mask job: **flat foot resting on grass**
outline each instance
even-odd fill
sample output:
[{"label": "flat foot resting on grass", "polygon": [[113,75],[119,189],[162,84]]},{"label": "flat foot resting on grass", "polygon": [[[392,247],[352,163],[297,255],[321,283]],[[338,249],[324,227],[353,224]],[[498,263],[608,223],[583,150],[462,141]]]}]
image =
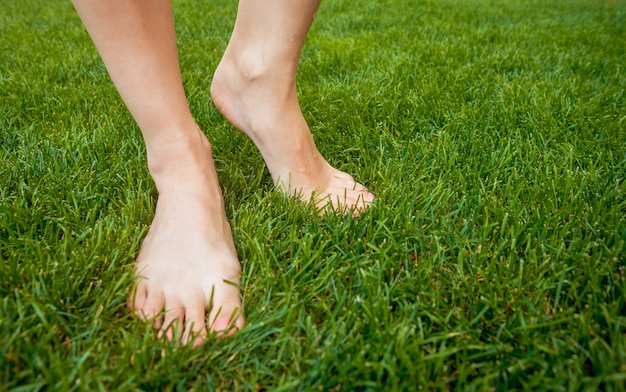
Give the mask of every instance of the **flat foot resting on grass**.
[{"label": "flat foot resting on grass", "polygon": [[[240,269],[213,162],[210,144],[193,119],[183,89],[178,60],[172,10],[170,0],[74,0],[74,5],[100,53],[113,81],[141,130],[146,144],[149,169],[159,193],[155,217],[137,260],[137,285],[128,303],[136,315],[152,323],[167,338],[180,337],[184,343],[191,341],[196,345],[210,330],[225,336],[244,326],[239,287]],[[217,107],[232,124],[250,137],[259,149],[277,186],[289,195],[296,195],[306,202],[313,201],[322,214],[327,207],[346,213],[359,213],[368,207],[374,196],[349,175],[330,166],[318,151],[300,109],[296,94],[296,73],[301,50],[320,1],[271,0],[265,1],[241,0],[232,38],[213,79],[211,94]]]}]

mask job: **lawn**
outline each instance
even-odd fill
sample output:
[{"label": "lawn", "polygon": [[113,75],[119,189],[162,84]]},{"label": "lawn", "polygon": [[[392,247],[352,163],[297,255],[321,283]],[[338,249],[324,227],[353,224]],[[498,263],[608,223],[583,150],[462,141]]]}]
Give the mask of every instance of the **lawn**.
[{"label": "lawn", "polygon": [[229,39],[237,2],[175,0],[181,68],[193,114],[212,142],[227,209],[243,270],[243,296],[248,326],[230,339],[210,339],[196,349],[157,339],[155,332],[130,316],[125,303],[132,283],[133,262],[152,218],[157,194],[146,167],[143,141],[69,1],[1,0],[0,31],[0,390],[358,390],[475,389],[624,390],[626,379],[626,0],[579,0],[328,0],[322,4],[303,53],[298,83],[301,104],[319,148],[332,164],[351,173],[378,195],[374,206],[360,217],[320,216],[277,193],[254,145],[219,115],[208,96],[212,74]]}]

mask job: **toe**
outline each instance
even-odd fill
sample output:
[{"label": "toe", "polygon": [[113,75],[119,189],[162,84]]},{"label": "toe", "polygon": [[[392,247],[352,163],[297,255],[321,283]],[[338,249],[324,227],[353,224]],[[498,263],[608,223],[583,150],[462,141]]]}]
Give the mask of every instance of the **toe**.
[{"label": "toe", "polygon": [[352,190],[356,192],[363,193],[368,191],[367,187],[362,184],[358,183],[359,182],[354,182],[354,186],[353,184]]},{"label": "toe", "polygon": [[144,307],[147,299],[147,286],[143,280],[136,284],[131,293],[128,299],[127,304],[131,311],[136,311],[136,309],[140,309]]},{"label": "toe", "polygon": [[362,198],[365,202],[370,203],[374,201],[375,199],[375,195],[367,190],[366,190],[361,194]]},{"label": "toe", "polygon": [[212,310],[209,319],[209,327],[210,331],[215,332],[217,337],[225,337],[231,335],[244,327],[244,319],[240,304],[228,304]]},{"label": "toe", "polygon": [[157,329],[161,328],[162,322],[162,317],[161,313],[163,309],[164,305],[164,299],[162,293],[158,291],[148,291],[146,300],[143,306],[135,308],[135,314],[141,319],[145,321],[151,322],[152,326]]},{"label": "toe", "polygon": [[176,300],[166,302],[166,309],[161,328],[159,331],[159,336],[166,336],[170,340],[174,339],[177,337],[181,336],[183,327],[183,322],[185,315],[185,310],[181,301]]},{"label": "toe", "polygon": [[243,328],[244,324],[244,320],[241,302],[240,290],[238,285],[239,279],[235,279],[227,280],[220,286],[220,290],[215,290],[213,298],[212,305],[207,323],[210,331],[215,333],[218,338],[228,336],[232,334],[238,330]]},{"label": "toe", "polygon": [[185,321],[184,322],[184,330],[181,343],[186,344],[192,341],[194,347],[204,340],[206,336],[205,317],[205,306],[203,301],[196,301],[187,305],[184,310]]}]

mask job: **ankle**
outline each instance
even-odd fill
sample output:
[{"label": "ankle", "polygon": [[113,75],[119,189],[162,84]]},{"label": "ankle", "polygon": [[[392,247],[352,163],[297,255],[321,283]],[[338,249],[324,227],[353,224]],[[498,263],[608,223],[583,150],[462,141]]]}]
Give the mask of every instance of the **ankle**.
[{"label": "ankle", "polygon": [[259,83],[270,81],[274,87],[282,85],[287,86],[295,85],[295,80],[298,63],[279,54],[273,54],[269,55],[260,51],[255,48],[250,49],[236,50],[228,48],[220,64],[231,71],[231,77],[244,85]]},{"label": "ankle", "polygon": [[153,178],[160,193],[165,189],[169,189],[173,183],[181,185],[188,181],[198,182],[196,180],[204,176],[207,168],[212,166],[212,148],[210,143],[196,125],[196,131],[176,134],[177,135],[157,143],[147,143],[147,148],[148,168]]}]

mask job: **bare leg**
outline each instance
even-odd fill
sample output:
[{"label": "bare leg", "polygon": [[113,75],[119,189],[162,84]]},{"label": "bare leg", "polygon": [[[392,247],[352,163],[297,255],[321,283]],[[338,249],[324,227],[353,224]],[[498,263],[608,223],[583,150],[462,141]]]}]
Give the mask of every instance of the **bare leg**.
[{"label": "bare leg", "polygon": [[296,92],[296,73],[302,47],[321,0],[269,0],[265,1],[241,0],[233,34],[227,49],[213,79],[211,93],[216,106],[231,123],[250,137],[259,149],[269,169],[275,184],[290,195],[298,195],[307,203],[313,195],[315,202],[322,212],[325,205],[332,205],[336,210],[345,211],[352,209],[362,212],[375,197],[363,186],[358,183],[349,175],[331,167],[318,151],[298,103]]},{"label": "bare leg", "polygon": [[[181,331],[183,341],[188,342],[192,334],[204,335],[207,320],[212,330],[225,332],[229,327],[243,328],[239,285],[240,268],[225,212],[211,153],[211,146],[192,118],[184,93],[180,73],[170,0],[74,0],[74,4],[102,57],[109,73],[129,109],[139,125],[146,143],[149,168],[159,193],[155,217],[137,260],[137,287],[128,303],[139,317],[150,321],[171,339],[174,329]],[[206,309],[211,309],[209,320],[205,319]]]}]

